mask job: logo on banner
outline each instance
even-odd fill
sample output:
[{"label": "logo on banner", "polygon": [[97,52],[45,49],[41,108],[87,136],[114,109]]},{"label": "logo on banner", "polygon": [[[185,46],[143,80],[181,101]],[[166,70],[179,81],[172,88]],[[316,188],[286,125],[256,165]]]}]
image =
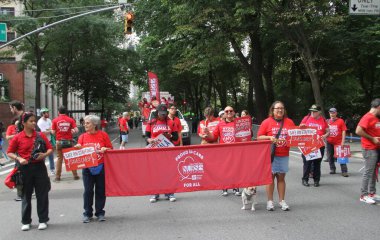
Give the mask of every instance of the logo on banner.
[{"label": "logo on banner", "polygon": [[184,187],[197,187],[201,186],[199,181],[203,179],[202,178],[204,173],[204,165],[202,161],[205,157],[200,153],[194,150],[190,149],[182,152],[176,156],[175,160],[177,161],[177,169],[179,174],[180,180],[180,181],[184,182]]}]

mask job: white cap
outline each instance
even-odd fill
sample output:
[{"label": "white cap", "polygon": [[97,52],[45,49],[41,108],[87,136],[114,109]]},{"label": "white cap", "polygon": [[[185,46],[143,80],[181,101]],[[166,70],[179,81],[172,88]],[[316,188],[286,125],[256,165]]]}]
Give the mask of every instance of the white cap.
[{"label": "white cap", "polygon": [[222,111],[219,112],[218,115],[220,118],[224,113],[223,109]]}]

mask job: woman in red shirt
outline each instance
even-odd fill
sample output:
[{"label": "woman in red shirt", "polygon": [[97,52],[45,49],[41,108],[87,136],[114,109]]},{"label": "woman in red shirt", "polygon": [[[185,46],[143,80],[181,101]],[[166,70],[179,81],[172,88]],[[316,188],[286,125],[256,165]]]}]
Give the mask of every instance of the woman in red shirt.
[{"label": "woman in red shirt", "polygon": [[84,186],[84,195],[83,193],[84,204],[83,223],[89,223],[93,216],[93,209],[94,187],[95,189],[95,215],[99,222],[105,221],[105,213],[104,208],[106,200],[105,191],[104,159],[104,152],[113,148],[112,144],[107,133],[98,129],[100,122],[100,117],[93,115],[87,115],[84,119],[85,132],[78,138],[78,143],[75,147],[79,148],[80,146],[93,145],[97,154],[98,166],[90,168],[84,168],[82,171],[82,175]]},{"label": "woman in red shirt", "polygon": [[214,109],[210,107],[206,107],[204,111],[204,114],[205,120],[200,121],[198,128],[198,136],[201,137],[201,144],[209,144],[218,143],[215,140],[208,138],[204,131],[205,128],[208,128],[209,132],[211,132],[212,133],[217,126],[219,122],[219,119],[215,118],[214,115]]},{"label": "woman in red shirt", "polygon": [[[53,152],[51,144],[44,134],[37,133],[35,129],[36,125],[36,118],[33,113],[27,112],[22,115],[21,122],[23,129],[19,134],[15,135],[11,141],[7,151],[8,156],[15,161],[22,174],[23,185],[22,194],[22,225],[21,230],[26,231],[30,229],[30,225],[32,221],[31,214],[31,199],[33,190],[35,190],[37,202],[37,212],[39,219],[39,224],[38,229],[42,230],[47,228],[47,223],[49,219],[48,215],[49,211],[49,203],[48,194],[51,187],[50,180],[47,173],[47,168],[43,160]],[[36,146],[42,146],[37,148]]]},{"label": "woman in red shirt", "polygon": [[[274,211],[273,195],[274,189],[274,179],[277,178],[277,189],[279,197],[279,204],[282,210],[286,211],[289,210],[289,207],[285,201],[285,193],[286,187],[285,176],[289,169],[289,152],[290,148],[287,145],[286,140],[288,133],[288,129],[296,127],[293,121],[287,117],[286,109],[281,101],[275,101],[271,106],[269,110],[269,117],[263,121],[258,131],[258,140],[268,140],[272,141],[275,146],[274,158],[272,164],[272,177],[273,179],[272,184],[266,186],[267,198],[268,198],[267,205],[267,211]],[[281,131],[279,135],[277,134]],[[275,137],[278,135],[278,138]]]}]

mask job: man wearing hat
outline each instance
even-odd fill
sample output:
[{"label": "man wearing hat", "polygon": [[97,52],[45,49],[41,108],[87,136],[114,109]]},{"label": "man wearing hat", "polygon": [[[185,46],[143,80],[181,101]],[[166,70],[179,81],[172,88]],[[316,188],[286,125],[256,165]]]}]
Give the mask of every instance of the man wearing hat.
[{"label": "man wearing hat", "polygon": [[[314,104],[309,108],[310,114],[306,115],[301,122],[300,127],[311,127],[317,129],[317,133],[324,141],[329,136],[329,130],[328,125],[325,119],[321,114],[321,108],[318,104]],[[314,167],[313,172],[314,186],[319,187],[320,178],[321,174],[321,163],[324,153],[325,147],[321,147],[318,151],[320,151],[321,157],[316,159],[310,160],[306,160],[306,156],[302,155],[303,161],[303,171],[302,184],[306,187],[310,186],[308,182],[312,166]]]},{"label": "man wearing hat", "polygon": [[[38,120],[37,125],[42,133],[47,137],[47,139],[51,140],[52,121],[49,118],[49,109],[47,108],[42,108],[40,112],[41,112],[41,118]],[[48,156],[51,175],[55,175],[55,169],[54,156],[54,152]]]},{"label": "man wearing hat", "polygon": [[[337,109],[335,108],[330,108],[329,111],[330,119],[326,120],[329,126],[329,131],[330,131],[329,135],[327,139],[326,149],[327,151],[327,159],[329,163],[330,167],[330,174],[334,174],[336,173],[336,169],[335,164],[336,158],[334,158],[334,146],[337,145],[341,145],[343,146],[345,142],[346,132],[347,128],[344,121],[341,118],[337,117]],[[348,173],[347,164],[340,164],[341,166],[341,173],[343,177],[348,177]]]}]

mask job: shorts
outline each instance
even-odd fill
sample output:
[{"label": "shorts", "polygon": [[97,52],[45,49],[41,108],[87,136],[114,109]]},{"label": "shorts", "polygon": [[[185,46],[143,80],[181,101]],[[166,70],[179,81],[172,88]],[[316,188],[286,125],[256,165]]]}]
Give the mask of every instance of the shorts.
[{"label": "shorts", "polygon": [[272,164],[272,173],[287,173],[289,170],[289,156],[279,157],[280,156],[275,156],[273,161]]},{"label": "shorts", "polygon": [[128,134],[124,135],[121,135],[121,138],[123,142],[127,143],[128,141]]}]

